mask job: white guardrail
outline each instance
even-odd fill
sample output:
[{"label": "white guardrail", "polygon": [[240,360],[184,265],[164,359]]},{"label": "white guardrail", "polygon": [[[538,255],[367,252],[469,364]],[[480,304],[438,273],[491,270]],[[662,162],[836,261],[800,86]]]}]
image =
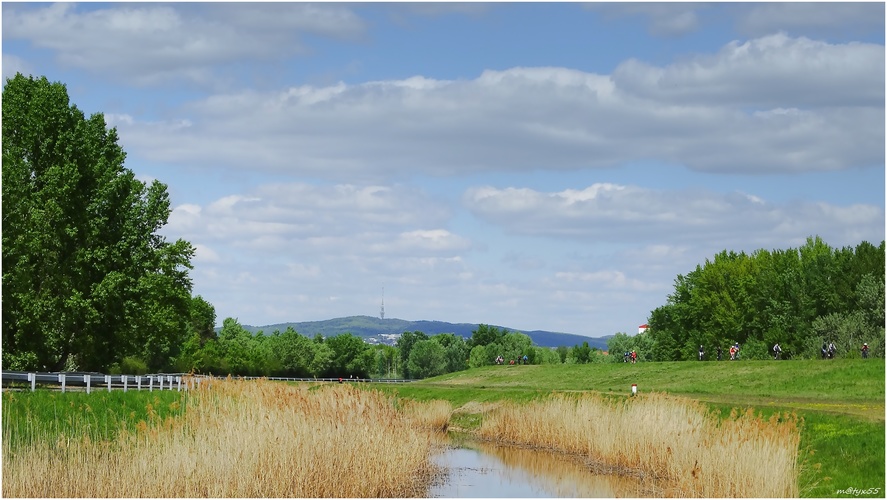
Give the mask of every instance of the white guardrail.
[{"label": "white guardrail", "polygon": [[[175,390],[179,391],[192,389],[199,386],[204,380],[222,380],[228,377],[217,377],[209,375],[187,374],[182,373],[168,374],[163,373],[142,375],[108,375],[99,373],[67,372],[44,372],[2,371],[2,388],[28,383],[31,391],[35,391],[37,385],[59,387],[63,393],[68,388],[84,388],[88,394],[93,389],[121,389],[125,392],[129,390]],[[410,379],[325,378],[307,378],[232,376],[235,380],[256,380],[261,379],[279,381],[306,382],[319,382],[406,383],[415,381]]]}]

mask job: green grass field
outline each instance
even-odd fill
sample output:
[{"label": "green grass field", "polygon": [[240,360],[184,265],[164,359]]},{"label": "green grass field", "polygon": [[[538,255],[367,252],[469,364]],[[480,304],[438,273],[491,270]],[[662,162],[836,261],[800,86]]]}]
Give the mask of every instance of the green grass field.
[{"label": "green grass field", "polygon": [[33,392],[4,392],[2,396],[2,438],[13,454],[17,448],[39,440],[55,444],[60,438],[79,439],[86,437],[93,441],[113,441],[123,427],[132,432],[141,421],[146,426],[153,426],[168,418],[182,414],[186,410],[183,403],[184,393],[173,391],[114,391],[110,392],[96,391],[89,395],[84,392],[60,392],[44,390]]},{"label": "green grass field", "polygon": [[[777,411],[794,411],[804,419],[801,437],[802,460],[801,491],[803,497],[885,497],[885,360],[852,360],[679,362],[624,364],[493,366],[459,372],[405,385],[375,387],[407,398],[449,400],[457,410],[451,421],[454,427],[470,430],[479,426],[482,416],[471,402],[482,403],[506,400],[524,402],[558,391],[593,391],[620,397],[629,395],[632,384],[637,384],[640,392],[663,392],[698,399],[727,416],[732,408],[752,408],[766,417]],[[838,493],[848,488],[859,490],[879,489],[868,494]],[[465,404],[469,411],[459,411]]]}]

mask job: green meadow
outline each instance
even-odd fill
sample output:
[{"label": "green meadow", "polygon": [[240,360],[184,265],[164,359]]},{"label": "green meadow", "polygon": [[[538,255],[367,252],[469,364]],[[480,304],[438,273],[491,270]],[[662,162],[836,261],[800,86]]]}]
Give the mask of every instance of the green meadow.
[{"label": "green meadow", "polygon": [[[750,408],[766,417],[775,412],[793,412],[802,417],[800,490],[803,497],[885,497],[885,364],[883,359],[836,359],[796,361],[675,362],[624,364],[491,366],[454,373],[405,385],[376,385],[378,389],[420,400],[441,399],[450,401],[456,410],[451,419],[451,427],[469,432],[480,427],[484,408],[498,401],[527,402],[560,391],[592,391],[615,397],[628,397],[632,384],[637,384],[639,393],[660,392],[688,397],[707,403],[713,411],[725,417],[734,409],[744,411]],[[878,489],[867,494],[841,493],[849,488],[864,491]]]},{"label": "green meadow", "polygon": [[41,440],[53,443],[63,439],[77,440],[86,438],[94,442],[114,440],[122,429],[133,431],[140,425],[146,427],[157,425],[169,418],[175,418],[185,412],[184,393],[175,391],[93,391],[90,395],[80,391],[62,392],[46,390],[38,390],[34,392],[22,391],[5,391],[2,396],[2,435],[13,454],[17,448]]}]

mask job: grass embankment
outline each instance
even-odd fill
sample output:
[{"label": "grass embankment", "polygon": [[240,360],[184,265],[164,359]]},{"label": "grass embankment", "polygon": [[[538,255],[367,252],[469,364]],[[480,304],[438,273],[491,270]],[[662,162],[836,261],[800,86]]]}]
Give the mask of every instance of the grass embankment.
[{"label": "grass embankment", "polygon": [[865,496],[883,497],[885,492],[884,360],[846,360],[705,362],[526,366],[495,366],[455,373],[404,386],[384,388],[406,398],[449,400],[456,409],[450,423],[452,427],[477,433],[485,421],[507,402],[524,405],[545,399],[555,392],[597,392],[621,401],[630,391],[631,384],[637,383],[641,394],[660,392],[684,396],[705,402],[712,411],[720,411],[723,420],[736,408],[742,413],[752,407],[764,422],[775,414],[793,411],[804,420],[800,426],[798,494],[807,497],[827,497],[856,496],[838,492],[850,488],[861,490],[881,488]]},{"label": "grass embankment", "polygon": [[88,395],[82,392],[70,392],[64,393],[40,390],[36,392],[4,392],[2,396],[3,459],[13,458],[18,450],[43,441],[50,437],[55,441],[85,438],[93,442],[113,440],[122,432],[135,432],[139,426],[160,425],[164,420],[178,418],[185,412],[182,403],[183,393],[171,391],[131,391],[95,392]]},{"label": "grass embankment", "polygon": [[[398,497],[422,495],[434,470],[430,460],[435,428],[445,427],[451,411],[448,403],[400,405],[382,392],[358,390],[349,386],[329,385],[317,388],[262,381],[221,381],[181,396],[180,411],[163,419],[159,415],[131,423],[132,418],[108,417],[107,429],[117,428],[98,437],[81,437],[85,420],[61,418],[58,426],[40,424],[69,412],[68,397],[78,405],[92,404],[94,395],[57,395],[56,405],[42,405],[40,413],[28,412],[29,398],[48,398],[46,394],[3,395],[3,497]],[[22,427],[11,422],[32,422],[28,439],[22,439]]]}]

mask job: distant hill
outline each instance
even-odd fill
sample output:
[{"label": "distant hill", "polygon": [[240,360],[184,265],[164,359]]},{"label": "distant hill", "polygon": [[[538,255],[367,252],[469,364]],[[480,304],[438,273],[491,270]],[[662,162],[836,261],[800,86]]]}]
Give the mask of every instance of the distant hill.
[{"label": "distant hill", "polygon": [[[317,334],[327,337],[347,333],[362,337],[369,342],[391,344],[396,340],[390,337],[408,331],[420,331],[428,335],[444,333],[452,333],[469,339],[478,324],[460,323],[451,323],[439,321],[410,321],[392,318],[384,319],[368,316],[352,316],[321,321],[284,323],[262,326],[242,325],[245,329],[253,333],[260,331],[266,334],[271,334],[276,330],[283,331],[290,327],[300,334],[311,337]],[[597,338],[565,333],[535,330],[527,331],[515,328],[492,325],[505,330],[516,331],[529,335],[536,345],[546,347],[566,346],[571,347],[587,341],[589,345],[603,350],[607,350],[606,339],[610,337]]]}]

